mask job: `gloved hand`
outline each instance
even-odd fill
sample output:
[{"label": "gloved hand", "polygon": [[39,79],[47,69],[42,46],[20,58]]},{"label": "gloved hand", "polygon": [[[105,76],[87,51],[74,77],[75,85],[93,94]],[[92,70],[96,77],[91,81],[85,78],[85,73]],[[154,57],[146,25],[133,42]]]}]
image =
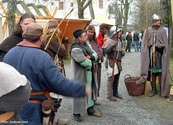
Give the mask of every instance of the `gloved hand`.
[{"label": "gloved hand", "polygon": [[93,55],[90,55],[86,56],[86,58],[92,60],[90,61],[95,61],[95,59]]},{"label": "gloved hand", "polygon": [[118,42],[116,42],[111,46],[115,48],[118,44]]}]

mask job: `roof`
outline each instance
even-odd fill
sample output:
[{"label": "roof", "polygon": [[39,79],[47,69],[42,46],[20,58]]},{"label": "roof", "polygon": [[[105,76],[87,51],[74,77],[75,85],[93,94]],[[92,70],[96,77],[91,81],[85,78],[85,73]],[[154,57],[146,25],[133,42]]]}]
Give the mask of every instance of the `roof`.
[{"label": "roof", "polygon": [[102,14],[98,15],[93,21],[100,22],[101,24],[114,25],[116,24]]}]

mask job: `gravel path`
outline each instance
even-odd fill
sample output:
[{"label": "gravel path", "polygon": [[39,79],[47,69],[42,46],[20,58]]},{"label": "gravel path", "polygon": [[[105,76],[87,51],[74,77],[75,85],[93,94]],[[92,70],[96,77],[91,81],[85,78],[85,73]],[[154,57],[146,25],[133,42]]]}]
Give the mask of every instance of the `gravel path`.
[{"label": "gravel path", "polygon": [[[74,125],[78,124],[83,125],[161,125],[161,123],[158,116],[154,116],[147,111],[139,107],[135,102],[132,97],[128,95],[125,84],[124,83],[124,76],[127,74],[134,76],[138,73],[139,73],[140,63],[140,53],[130,52],[132,53],[126,53],[125,57],[123,58],[122,63],[123,71],[122,71],[120,76],[119,93],[123,96],[123,100],[118,100],[115,102],[110,102],[106,97],[106,93],[107,87],[106,89],[107,79],[106,71],[103,62],[102,67],[102,80],[101,84],[100,97],[98,98],[98,102],[102,103],[101,104],[100,106],[95,106],[96,111],[100,110],[103,114],[104,115],[100,118],[92,117],[87,115],[87,113],[84,113],[83,116],[84,119],[82,123],[77,122],[73,119],[72,110],[72,98],[64,97],[63,98],[62,104],[58,112],[59,116],[59,118],[65,118],[69,119],[69,121],[68,125]],[[71,78],[71,68],[70,64],[65,66],[67,78]]]}]

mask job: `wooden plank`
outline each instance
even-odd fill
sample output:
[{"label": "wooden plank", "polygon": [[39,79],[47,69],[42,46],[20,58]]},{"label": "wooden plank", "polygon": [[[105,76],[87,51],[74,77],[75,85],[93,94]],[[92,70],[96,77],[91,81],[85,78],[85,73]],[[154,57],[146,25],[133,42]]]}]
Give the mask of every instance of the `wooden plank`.
[{"label": "wooden plank", "polygon": [[2,17],[0,17],[0,42],[1,44],[3,40],[3,36],[2,25]]}]

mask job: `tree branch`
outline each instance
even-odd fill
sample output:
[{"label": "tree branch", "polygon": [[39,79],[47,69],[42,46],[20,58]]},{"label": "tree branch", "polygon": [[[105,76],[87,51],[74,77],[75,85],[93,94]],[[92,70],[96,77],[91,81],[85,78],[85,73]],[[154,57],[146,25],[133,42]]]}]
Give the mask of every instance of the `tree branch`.
[{"label": "tree branch", "polygon": [[84,11],[89,5],[92,1],[93,0],[89,0],[85,5],[83,8]]},{"label": "tree branch", "polygon": [[83,6],[86,0],[82,0],[81,5],[82,6]]}]

